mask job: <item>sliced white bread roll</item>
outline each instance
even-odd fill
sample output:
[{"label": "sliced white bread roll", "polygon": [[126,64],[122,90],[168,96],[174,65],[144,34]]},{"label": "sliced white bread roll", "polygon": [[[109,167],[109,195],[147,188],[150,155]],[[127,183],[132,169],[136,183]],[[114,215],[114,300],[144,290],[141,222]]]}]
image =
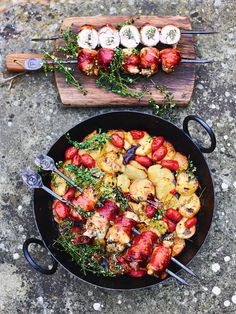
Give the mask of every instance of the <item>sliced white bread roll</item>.
[{"label": "sliced white bread roll", "polygon": [[99,35],[99,42],[102,48],[108,48],[113,49],[117,47],[119,47],[120,42],[120,38],[118,30],[112,25],[110,24],[106,24],[100,29],[98,33]]},{"label": "sliced white bread roll", "polygon": [[141,43],[145,46],[152,47],[157,45],[160,39],[160,36],[159,29],[154,26],[150,24],[145,24],[147,25],[142,26],[140,30],[141,39]]},{"label": "sliced white bread roll", "polygon": [[77,40],[78,46],[79,48],[94,49],[98,46],[99,40],[98,33],[95,28],[91,25],[83,25],[80,29],[80,30],[77,36]]},{"label": "sliced white bread roll", "polygon": [[127,48],[135,48],[139,45],[140,41],[140,35],[139,31],[136,26],[132,25],[126,25],[121,28],[119,33],[120,37],[120,41],[123,46]]},{"label": "sliced white bread roll", "polygon": [[171,45],[176,45],[179,41],[181,37],[181,33],[179,28],[173,25],[166,25],[161,29],[160,38],[161,43]]}]

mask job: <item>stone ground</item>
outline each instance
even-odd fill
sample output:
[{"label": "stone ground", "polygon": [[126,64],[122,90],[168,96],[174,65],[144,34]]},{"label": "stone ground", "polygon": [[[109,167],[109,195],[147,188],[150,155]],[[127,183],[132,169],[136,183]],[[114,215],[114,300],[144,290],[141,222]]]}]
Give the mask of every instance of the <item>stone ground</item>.
[{"label": "stone ground", "polygon": [[[95,288],[71,277],[61,266],[53,277],[40,275],[29,267],[22,254],[22,242],[30,236],[38,236],[32,215],[32,194],[22,183],[20,174],[25,165],[33,165],[33,160],[37,153],[48,150],[58,136],[82,120],[93,115],[111,110],[112,109],[63,109],[55,87],[53,77],[46,79],[42,73],[22,77],[15,80],[11,88],[6,84],[1,86],[1,177],[0,246],[1,254],[0,277],[0,312],[5,314],[26,313],[93,313],[97,311],[104,313],[215,313],[236,313],[235,261],[236,219],[234,195],[236,191],[235,160],[234,151],[236,147],[235,109],[236,89],[235,83],[236,65],[235,59],[236,31],[235,23],[236,13],[236,4],[234,0],[150,1],[136,0],[114,1],[85,1],[60,1],[28,4],[18,4],[17,0],[10,6],[5,6],[6,0],[2,3],[5,7],[0,17],[0,46],[1,54],[0,65],[1,71],[5,72],[5,55],[10,52],[36,52],[39,48],[50,50],[51,44],[30,42],[30,38],[36,35],[50,35],[56,32],[64,17],[80,15],[134,15],[138,14],[167,15],[189,15],[194,28],[212,28],[218,30],[219,34],[212,36],[197,36],[197,56],[215,60],[214,64],[197,68],[196,88],[189,108],[176,110],[177,118],[177,125],[181,126],[182,119],[189,114],[200,114],[213,128],[217,138],[217,149],[211,154],[206,156],[214,177],[217,202],[214,219],[208,238],[201,251],[191,263],[191,268],[200,275],[200,280],[195,280],[181,271],[181,275],[192,283],[191,288],[180,286],[172,279],[151,289],[134,292],[110,292]],[[148,108],[138,110],[145,112],[151,112]],[[10,76],[4,72],[4,77]]]}]

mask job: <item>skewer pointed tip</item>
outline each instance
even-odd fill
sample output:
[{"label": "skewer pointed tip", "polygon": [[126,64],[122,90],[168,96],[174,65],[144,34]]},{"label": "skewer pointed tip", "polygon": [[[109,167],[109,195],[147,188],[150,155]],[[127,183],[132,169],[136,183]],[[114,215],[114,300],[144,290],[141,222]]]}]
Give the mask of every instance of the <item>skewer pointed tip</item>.
[{"label": "skewer pointed tip", "polygon": [[164,270],[172,277],[174,278],[179,282],[186,286],[190,286],[190,284],[182,278],[177,275],[168,269]]}]

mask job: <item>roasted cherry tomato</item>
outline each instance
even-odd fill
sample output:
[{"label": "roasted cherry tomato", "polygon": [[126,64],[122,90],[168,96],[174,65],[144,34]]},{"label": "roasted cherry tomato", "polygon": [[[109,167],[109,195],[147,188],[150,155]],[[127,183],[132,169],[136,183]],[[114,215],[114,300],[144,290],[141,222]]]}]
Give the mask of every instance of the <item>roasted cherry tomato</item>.
[{"label": "roasted cherry tomato", "polygon": [[71,230],[71,234],[74,235],[72,234],[77,234],[81,232],[81,228],[80,228],[76,226],[75,228],[74,226]]},{"label": "roasted cherry tomato", "polygon": [[146,213],[148,218],[152,218],[155,214],[157,210],[154,206],[150,205],[147,205],[145,209]]},{"label": "roasted cherry tomato", "polygon": [[71,187],[70,189],[69,187],[69,189],[65,194],[63,197],[64,199],[68,201],[73,199],[75,196],[75,189]]},{"label": "roasted cherry tomato", "polygon": [[134,138],[134,140],[143,138],[145,134],[144,131],[137,130],[133,130],[129,132],[131,133],[133,140]]},{"label": "roasted cherry tomato", "polygon": [[164,217],[162,218],[161,219],[161,220],[167,223],[168,227],[170,232],[174,232],[176,227],[176,225],[169,219],[165,217]]},{"label": "roasted cherry tomato", "polygon": [[81,158],[79,154],[76,154],[73,158],[71,164],[75,166],[79,166],[81,163]]},{"label": "roasted cherry tomato", "polygon": [[174,195],[178,192],[176,191],[178,190],[174,189],[169,192]]},{"label": "roasted cherry tomato", "polygon": [[56,214],[59,218],[64,219],[68,216],[70,209],[69,207],[60,201],[58,201],[55,205],[54,209]]},{"label": "roasted cherry tomato", "polygon": [[153,161],[156,162],[160,161],[164,158],[167,153],[167,148],[164,146],[159,147],[156,151],[153,152],[152,157]]},{"label": "roasted cherry tomato", "polygon": [[179,165],[178,161],[174,160],[162,160],[161,162],[161,166],[169,169],[175,171],[179,169]]},{"label": "roasted cherry tomato", "polygon": [[189,219],[184,222],[186,223],[184,223],[186,228],[190,229],[192,227],[197,224],[197,218],[195,217],[191,218],[189,218]]},{"label": "roasted cherry tomato", "polygon": [[122,256],[118,255],[116,257],[118,262],[121,264],[125,263],[125,260]]},{"label": "roasted cherry tomato", "polygon": [[118,148],[123,148],[124,146],[124,140],[119,134],[115,133],[111,135],[111,143]]},{"label": "roasted cherry tomato", "polygon": [[136,155],[134,159],[134,160],[140,164],[145,167],[150,167],[152,165],[152,161],[149,157],[145,156],[142,156]]},{"label": "roasted cherry tomato", "polygon": [[76,147],[72,146],[68,148],[65,152],[65,158],[66,160],[71,159],[78,153],[78,149]]},{"label": "roasted cherry tomato", "polygon": [[87,154],[84,154],[80,156],[81,158],[81,164],[85,167],[91,168],[95,166],[96,162],[91,155]]},{"label": "roasted cherry tomato", "polygon": [[127,273],[132,277],[136,277],[137,278],[145,276],[147,272],[145,271],[147,270],[131,270]]},{"label": "roasted cherry tomato", "polygon": [[170,208],[166,210],[165,215],[168,218],[175,222],[179,222],[182,218],[182,215],[176,210],[172,208]]},{"label": "roasted cherry tomato", "polygon": [[152,151],[154,152],[162,146],[164,142],[164,137],[160,136],[159,136],[155,138],[154,138],[151,145]]}]

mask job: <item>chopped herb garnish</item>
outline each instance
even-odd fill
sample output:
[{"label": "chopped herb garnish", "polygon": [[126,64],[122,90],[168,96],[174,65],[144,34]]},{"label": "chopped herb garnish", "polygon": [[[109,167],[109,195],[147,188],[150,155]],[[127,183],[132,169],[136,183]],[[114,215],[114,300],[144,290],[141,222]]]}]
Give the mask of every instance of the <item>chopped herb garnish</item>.
[{"label": "chopped herb garnish", "polygon": [[129,204],[128,200],[126,198],[120,190],[116,187],[114,189],[115,196],[115,200],[119,203],[121,209],[124,210],[130,207]]},{"label": "chopped herb garnish", "polygon": [[111,139],[109,135],[105,132],[101,132],[103,131],[100,129],[99,129],[97,134],[94,134],[92,138],[88,139],[87,139],[83,142],[74,141],[70,139],[70,136],[67,132],[66,136],[69,141],[69,143],[76,147],[77,148],[82,149],[86,149],[89,151],[101,149],[107,141]]},{"label": "chopped herb garnish", "polygon": [[161,219],[164,215],[163,210],[159,209],[158,209],[155,214],[153,218],[152,219],[153,221],[157,221]]}]

